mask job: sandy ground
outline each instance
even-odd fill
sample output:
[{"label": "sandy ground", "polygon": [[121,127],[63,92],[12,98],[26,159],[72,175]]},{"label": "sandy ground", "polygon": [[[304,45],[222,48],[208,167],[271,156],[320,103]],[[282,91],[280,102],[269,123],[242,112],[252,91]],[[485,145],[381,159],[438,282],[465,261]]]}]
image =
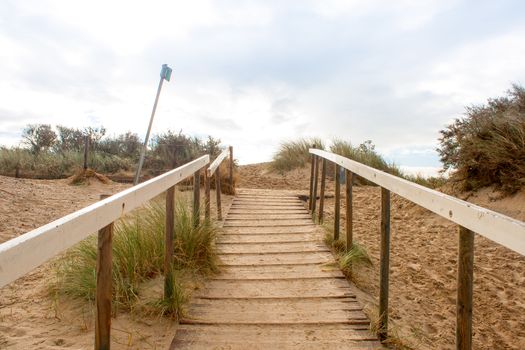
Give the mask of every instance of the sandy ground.
[{"label": "sandy ground", "polygon": [[[455,315],[457,264],[457,245],[458,237],[456,225],[395,195],[392,200],[391,274],[390,279],[390,303],[391,331],[414,349],[455,349]],[[476,234],[475,247],[474,314],[474,349],[525,349],[525,257]],[[377,305],[379,273],[380,223],[380,189],[376,187],[360,186],[354,188],[354,239],[365,247],[372,260],[372,267],[357,268],[354,272],[358,287],[362,290],[361,296],[367,307],[372,318],[377,314]],[[241,186],[258,188],[270,185],[274,188],[296,189],[298,193],[307,194],[309,169],[294,170],[292,174],[279,175],[269,172],[266,164],[244,166],[240,171]],[[525,191],[504,199],[498,199],[498,195],[489,189],[467,196],[469,201],[521,220],[525,220]],[[330,197],[327,201],[327,223],[333,222],[334,199]],[[342,236],[344,236],[344,194],[342,194]],[[327,193],[333,195],[333,182],[328,180]]]},{"label": "sandy ground", "polygon": [[[54,277],[53,260],[0,290],[0,349],[91,349],[94,341],[94,308],[86,302],[54,297],[49,292],[49,287]],[[126,184],[112,183],[108,185],[93,183],[88,186],[70,186],[67,180],[40,180],[18,179],[0,176],[0,243],[8,240],[97,201],[101,194],[114,194],[130,186]],[[146,316],[142,314],[119,313],[112,323],[112,349],[163,349],[168,347],[175,332],[176,323],[171,320],[154,315]],[[228,196],[223,196],[223,211],[230,205],[232,199]],[[148,287],[161,293],[161,288],[155,285]]]}]

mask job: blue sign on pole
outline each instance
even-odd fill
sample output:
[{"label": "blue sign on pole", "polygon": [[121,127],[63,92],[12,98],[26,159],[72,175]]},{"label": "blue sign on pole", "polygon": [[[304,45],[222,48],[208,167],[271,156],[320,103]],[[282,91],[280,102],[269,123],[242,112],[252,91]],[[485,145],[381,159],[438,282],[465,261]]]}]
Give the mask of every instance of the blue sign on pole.
[{"label": "blue sign on pole", "polygon": [[163,64],[162,67],[160,75],[160,77],[164,79],[169,82],[171,77],[172,70],[167,64]]}]

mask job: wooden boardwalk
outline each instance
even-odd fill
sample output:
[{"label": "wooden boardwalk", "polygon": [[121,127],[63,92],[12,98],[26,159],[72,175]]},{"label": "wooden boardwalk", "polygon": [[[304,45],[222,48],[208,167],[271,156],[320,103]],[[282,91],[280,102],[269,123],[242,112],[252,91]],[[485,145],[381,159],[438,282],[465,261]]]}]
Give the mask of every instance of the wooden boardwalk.
[{"label": "wooden boardwalk", "polygon": [[208,282],[204,288],[197,291],[189,308],[187,318],[182,320],[171,346],[172,349],[375,349],[382,348],[376,337],[369,332],[369,322],[344,276],[336,266],[333,256],[323,243],[321,230],[314,225],[302,202],[285,192],[262,190],[241,190],[235,198],[224,223],[224,230],[217,242],[223,272]]}]

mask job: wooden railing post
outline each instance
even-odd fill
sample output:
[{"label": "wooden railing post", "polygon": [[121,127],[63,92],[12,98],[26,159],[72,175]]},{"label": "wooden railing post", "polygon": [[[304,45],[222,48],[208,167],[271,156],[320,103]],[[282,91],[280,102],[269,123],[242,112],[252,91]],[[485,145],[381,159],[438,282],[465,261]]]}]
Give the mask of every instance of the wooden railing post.
[{"label": "wooden railing post", "polygon": [[321,181],[319,209],[318,218],[319,223],[323,223],[324,209],[325,190],[326,180],[327,162],[325,158],[322,159],[322,160]]},{"label": "wooden railing post", "polygon": [[174,250],[173,246],[174,230],[174,215],[175,207],[174,202],[175,190],[175,186],[171,186],[166,192],[165,211],[166,209],[165,224],[165,246],[164,269],[164,299],[169,300],[173,299],[173,254]]},{"label": "wooden railing post", "polygon": [[310,212],[312,210],[312,206],[313,188],[313,182],[314,172],[316,157],[315,155],[311,154],[311,169],[310,178],[309,197],[309,203],[308,208]]},{"label": "wooden railing post", "polygon": [[84,154],[83,169],[86,170],[87,170],[88,166],[88,159],[89,151],[90,137],[91,136],[87,135],[85,137],[84,143],[85,141],[84,148]]},{"label": "wooden railing post", "polygon": [[233,147],[231,146],[229,146],[229,183],[231,191],[231,194],[234,194],[233,175],[234,164],[233,153]]},{"label": "wooden railing post", "polygon": [[472,311],[473,289],[473,274],[474,252],[474,232],[464,227],[460,226],[459,231],[458,275],[457,278],[457,313],[456,336],[456,348],[459,350],[468,350],[472,349]]},{"label": "wooden railing post", "polygon": [[346,207],[346,246],[348,252],[353,246],[353,203],[352,199],[353,195],[353,174],[350,170],[346,170],[345,179],[346,177],[346,203],[345,201]]},{"label": "wooden railing post", "polygon": [[340,235],[340,166],[337,164],[335,164],[335,202],[334,207],[335,205],[334,220],[334,240],[338,240]]},{"label": "wooden railing post", "polygon": [[311,213],[313,217],[315,215],[317,199],[318,178],[319,174],[319,162],[321,158],[316,156],[314,172],[313,192],[312,211]]},{"label": "wooden railing post", "polygon": [[[110,344],[111,315],[112,303],[112,240],[114,223],[111,223],[98,231],[97,257],[96,266],[96,309],[95,332],[95,350],[110,350]],[[109,197],[108,195],[101,195],[100,200]]]},{"label": "wooden railing post", "polygon": [[205,181],[205,220],[209,222],[211,218],[211,207],[210,190],[210,186],[211,176],[208,171],[209,165],[206,167],[204,171]]},{"label": "wooden railing post", "polygon": [[382,187],[381,190],[381,236],[380,259],[380,281],[379,304],[379,310],[378,335],[380,340],[382,341],[386,340],[388,333],[388,315],[389,281],[389,268],[390,246],[390,191]]},{"label": "wooden railing post", "polygon": [[198,170],[194,173],[193,180],[194,187],[193,200],[193,222],[194,228],[198,226],[200,222],[200,170]]},{"label": "wooden railing post", "polygon": [[216,194],[217,214],[218,220],[222,222],[222,215],[221,196],[221,188],[220,171],[220,167],[217,167],[215,174]]}]

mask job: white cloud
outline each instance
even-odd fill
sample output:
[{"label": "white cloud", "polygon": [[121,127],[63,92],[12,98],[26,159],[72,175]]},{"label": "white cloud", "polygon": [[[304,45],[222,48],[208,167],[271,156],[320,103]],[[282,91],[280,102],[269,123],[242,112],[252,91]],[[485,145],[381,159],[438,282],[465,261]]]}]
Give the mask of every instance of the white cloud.
[{"label": "white cloud", "polygon": [[[137,2],[96,0],[88,2],[50,1],[7,1],[0,4],[0,127],[11,134],[0,134],[0,143],[12,143],[14,131],[31,122],[84,126],[101,122],[112,135],[129,130],[143,134],[147,125],[159,77],[160,63],[170,63],[174,69],[172,81],[164,85],[153,129],[154,134],[169,129],[200,135],[211,135],[235,146],[236,154],[243,163],[267,160],[282,140],[304,136],[337,137],[351,140],[355,145],[370,138],[387,157],[403,161],[406,166],[427,166],[436,162],[435,147],[439,129],[452,118],[461,114],[465,105],[482,102],[489,97],[498,96],[514,82],[523,81],[525,73],[521,63],[525,53],[523,18],[496,18],[494,26],[479,22],[462,1],[344,1],[336,0],[300,2],[254,1],[245,2],[196,0],[191,2],[173,1]],[[471,29],[456,36],[453,25]]]}]

